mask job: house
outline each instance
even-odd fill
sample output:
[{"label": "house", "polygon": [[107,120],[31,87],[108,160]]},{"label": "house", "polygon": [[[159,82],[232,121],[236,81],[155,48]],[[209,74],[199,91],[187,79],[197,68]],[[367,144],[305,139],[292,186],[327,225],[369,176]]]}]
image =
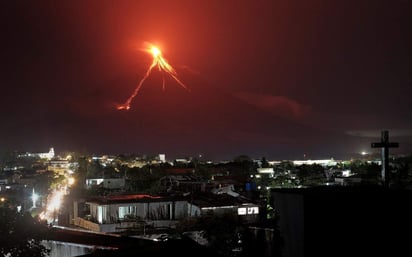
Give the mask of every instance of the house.
[{"label": "house", "polygon": [[188,203],[188,216],[193,217],[212,214],[217,216],[222,215],[233,215],[234,218],[237,218],[245,223],[256,223],[260,221],[262,216],[263,211],[261,207],[257,204],[252,202],[248,199],[240,196],[234,197],[228,194],[222,194],[205,193],[201,194],[196,194]]},{"label": "house", "polygon": [[125,178],[88,178],[90,179],[86,179],[86,188],[90,188],[95,186],[99,186],[108,189],[119,189],[124,188],[125,184]]},{"label": "house", "polygon": [[204,181],[195,175],[191,174],[176,174],[174,175],[170,175],[160,178],[160,185],[168,189],[169,190],[177,190],[189,192],[198,191],[205,191],[208,185],[207,181]]},{"label": "house", "polygon": [[132,195],[116,195],[100,197],[96,197],[87,200],[83,203],[75,202],[74,211],[74,225],[98,232],[105,232],[118,233],[148,225],[153,228],[172,227],[181,219],[187,216],[187,201],[173,197],[154,196],[143,194],[134,194]]},{"label": "house", "polygon": [[216,215],[231,214],[243,221],[249,223],[253,223],[258,222],[261,217],[262,211],[259,205],[253,203],[243,197],[234,197],[226,194],[218,195],[210,193],[199,193],[195,194],[186,194],[183,196],[156,196],[144,194],[118,195],[103,196],[95,197],[81,201],[74,201],[73,216],[72,221],[73,225],[97,232],[123,233],[135,232],[138,234],[147,229],[154,230],[158,230],[170,228],[174,228],[178,222],[189,217],[197,217],[201,215],[211,214]]},{"label": "house", "polygon": [[70,169],[70,164],[69,160],[60,159],[58,160],[51,160],[46,164],[48,164],[47,169],[49,171],[53,171],[53,172],[61,175],[65,175]]}]

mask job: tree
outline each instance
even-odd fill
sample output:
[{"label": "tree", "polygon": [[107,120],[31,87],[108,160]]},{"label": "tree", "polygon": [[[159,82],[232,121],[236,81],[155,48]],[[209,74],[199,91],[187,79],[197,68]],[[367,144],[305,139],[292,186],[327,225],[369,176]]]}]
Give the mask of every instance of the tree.
[{"label": "tree", "polygon": [[[240,256],[244,257],[265,256],[281,256],[281,252],[283,245],[282,239],[278,226],[278,217],[272,218],[264,224],[273,231],[270,241],[265,238],[266,230],[258,227],[251,226],[247,223],[243,223],[236,214],[230,213],[219,215],[214,215],[213,212],[203,214],[199,217],[182,220],[177,224],[176,229],[177,234],[189,231],[201,231],[207,241],[207,246],[217,252],[219,256],[228,257],[236,257]],[[274,254],[268,255],[269,251]]]},{"label": "tree", "polygon": [[214,250],[222,256],[232,256],[232,252],[234,248],[238,247],[238,240],[239,236],[244,234],[246,229],[236,218],[233,214],[225,214],[217,216],[210,212],[196,218],[187,219],[180,222],[177,226],[177,231],[181,232],[188,231],[203,231],[206,238],[208,242],[207,246]]},{"label": "tree", "polygon": [[236,157],[235,158],[232,163],[231,162],[232,167],[227,167],[233,169],[232,171],[236,173],[238,175],[248,175],[252,173],[255,173],[258,167],[257,163],[254,163],[254,162],[249,156],[245,155],[241,155]]},{"label": "tree", "polygon": [[0,206],[0,255],[4,256],[23,257],[23,256],[40,257],[48,256],[50,250],[48,249],[40,243],[42,234],[46,232],[47,227],[37,221],[27,212],[21,213],[7,206]]},{"label": "tree", "polygon": [[360,161],[358,162],[354,162],[351,167],[351,171],[356,174],[360,177],[362,178],[362,183],[365,184],[372,184],[376,185],[380,183],[380,177],[381,169],[380,165],[379,165],[375,163],[369,163]]},{"label": "tree", "polygon": [[266,168],[270,167],[270,165],[266,158],[267,157],[262,157],[261,162],[261,166],[262,168]]}]

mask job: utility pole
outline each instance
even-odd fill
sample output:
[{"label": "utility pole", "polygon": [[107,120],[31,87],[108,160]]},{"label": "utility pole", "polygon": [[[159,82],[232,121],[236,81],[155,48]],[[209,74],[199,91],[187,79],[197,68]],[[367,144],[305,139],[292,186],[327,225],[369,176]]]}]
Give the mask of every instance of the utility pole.
[{"label": "utility pole", "polygon": [[381,168],[381,175],[383,182],[384,187],[387,188],[389,187],[389,179],[388,175],[389,169],[389,148],[396,148],[400,145],[396,142],[389,142],[389,131],[385,130],[381,132],[381,142],[373,143],[371,143],[371,147],[374,148],[381,148],[382,150],[381,157],[382,161]]}]

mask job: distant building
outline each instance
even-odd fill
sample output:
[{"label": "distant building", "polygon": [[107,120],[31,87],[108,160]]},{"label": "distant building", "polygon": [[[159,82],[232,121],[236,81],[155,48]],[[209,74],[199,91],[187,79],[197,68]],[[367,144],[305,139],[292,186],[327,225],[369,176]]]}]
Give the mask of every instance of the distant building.
[{"label": "distant building", "polygon": [[192,174],[182,173],[184,174],[178,174],[165,176],[159,179],[161,187],[162,186],[168,190],[175,190],[188,192],[201,191],[205,191],[208,185],[209,184],[205,181],[200,180],[199,177],[196,176]]},{"label": "distant building", "polygon": [[19,157],[37,157],[41,159],[46,159],[50,160],[54,158],[55,156],[54,148],[52,146],[49,150],[49,152],[41,153],[29,153],[29,152],[22,154],[19,155]]},{"label": "distant building", "polygon": [[160,162],[165,163],[166,162],[166,158],[165,154],[159,154],[158,157]]},{"label": "distant building", "polygon": [[55,157],[55,154],[54,149],[52,146],[49,151],[50,152],[44,153],[38,153],[37,155],[42,159],[49,159],[49,160]]},{"label": "distant building", "polygon": [[202,196],[198,195],[188,202],[188,206],[189,216],[193,217],[211,214],[218,216],[221,215],[232,215],[239,218],[244,222],[249,223],[255,223],[259,221],[261,217],[260,215],[262,210],[259,205],[252,202],[246,198],[240,197],[234,197],[229,194],[221,194],[217,195],[204,195]]},{"label": "distant building", "polygon": [[295,166],[306,165],[312,165],[317,164],[326,167],[335,166],[339,163],[333,159],[321,159],[319,160],[294,160],[293,163]]},{"label": "distant building", "polygon": [[92,160],[97,162],[104,167],[110,166],[115,159],[115,157],[113,156],[104,155],[102,156],[94,156],[93,155]]},{"label": "distant building", "polygon": [[67,173],[70,168],[70,162],[67,160],[50,160],[48,163],[47,169],[48,171],[52,171],[59,174],[63,175]]},{"label": "distant building", "polygon": [[175,159],[175,162],[179,164],[186,164],[190,163],[190,160],[189,159],[181,158],[177,158],[179,159]]},{"label": "distant building", "polygon": [[270,168],[258,168],[257,171],[259,174],[268,174],[273,176],[274,172],[274,168],[272,167]]},{"label": "distant building", "polygon": [[11,187],[8,185],[9,183],[9,178],[7,177],[1,176],[0,179],[0,193],[1,193],[7,189]]},{"label": "distant building", "polygon": [[119,189],[124,188],[125,184],[125,178],[89,178],[91,179],[86,179],[86,188],[90,188],[92,187],[99,186],[103,188],[110,189]]}]

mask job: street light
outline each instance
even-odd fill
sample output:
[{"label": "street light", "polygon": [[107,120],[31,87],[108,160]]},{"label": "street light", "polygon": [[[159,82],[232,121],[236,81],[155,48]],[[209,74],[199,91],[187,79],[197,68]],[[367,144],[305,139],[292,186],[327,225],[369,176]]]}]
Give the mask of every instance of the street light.
[{"label": "street light", "polygon": [[32,208],[35,208],[36,206],[36,201],[38,200],[39,196],[39,195],[35,193],[34,189],[33,187],[32,197],[32,201],[33,203]]}]

